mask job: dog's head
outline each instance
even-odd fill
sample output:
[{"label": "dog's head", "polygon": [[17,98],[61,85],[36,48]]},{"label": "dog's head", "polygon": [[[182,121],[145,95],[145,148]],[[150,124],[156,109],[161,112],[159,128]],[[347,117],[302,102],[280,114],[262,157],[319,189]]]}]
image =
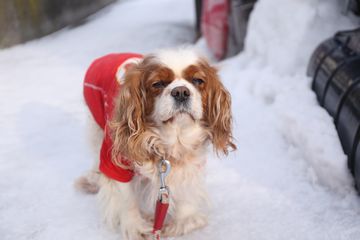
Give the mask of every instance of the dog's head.
[{"label": "dog's head", "polygon": [[211,66],[205,59],[201,58],[194,52],[188,49],[167,50],[151,55],[146,56],[142,61],[130,67],[125,76],[125,81],[116,100],[115,114],[110,124],[113,140],[113,156],[116,160],[118,155],[122,154],[140,164],[144,161],[160,157],[156,145],[159,144],[155,134],[148,129],[160,128],[186,116],[189,121],[185,124],[200,124],[206,131],[216,151],[227,155],[229,148],[237,149],[233,143],[232,132],[231,100],[228,92],[220,81],[215,68]]}]

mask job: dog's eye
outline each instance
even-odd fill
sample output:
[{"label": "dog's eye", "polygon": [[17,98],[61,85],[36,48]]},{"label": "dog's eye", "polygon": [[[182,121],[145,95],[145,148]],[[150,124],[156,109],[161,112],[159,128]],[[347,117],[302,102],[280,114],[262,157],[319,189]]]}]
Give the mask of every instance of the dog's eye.
[{"label": "dog's eye", "polygon": [[193,78],[192,81],[193,84],[198,86],[199,85],[203,84],[204,82],[205,81],[199,78]]},{"label": "dog's eye", "polygon": [[158,89],[166,87],[168,84],[166,82],[162,81],[158,81],[158,82],[153,83],[152,86],[153,87]]}]

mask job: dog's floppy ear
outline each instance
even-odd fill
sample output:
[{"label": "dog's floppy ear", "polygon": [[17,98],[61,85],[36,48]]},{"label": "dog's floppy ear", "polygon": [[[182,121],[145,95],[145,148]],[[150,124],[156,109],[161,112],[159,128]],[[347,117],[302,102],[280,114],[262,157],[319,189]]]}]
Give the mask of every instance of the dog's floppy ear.
[{"label": "dog's floppy ear", "polygon": [[113,162],[122,167],[121,157],[125,157],[131,159],[130,164],[134,161],[140,164],[146,158],[146,154],[143,149],[142,144],[143,142],[142,135],[145,131],[145,120],[143,115],[145,107],[145,92],[142,85],[143,72],[136,64],[127,70],[124,83],[120,88],[119,94],[115,101],[115,107],[113,117],[109,125],[113,142],[112,154]]},{"label": "dog's floppy ear", "polygon": [[207,98],[207,102],[205,112],[205,118],[211,134],[211,140],[216,151],[217,152],[221,152],[227,155],[229,150],[236,150],[236,145],[233,143],[232,128],[231,97],[229,92],[225,88],[218,77],[217,70],[206,63],[205,62],[206,73],[208,80]]}]

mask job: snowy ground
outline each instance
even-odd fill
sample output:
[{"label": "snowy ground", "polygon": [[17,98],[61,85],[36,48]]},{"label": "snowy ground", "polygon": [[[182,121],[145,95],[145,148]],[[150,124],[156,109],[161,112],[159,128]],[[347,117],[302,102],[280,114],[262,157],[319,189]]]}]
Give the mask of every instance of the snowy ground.
[{"label": "snowy ground", "polygon": [[[310,79],[304,76],[306,65],[312,50],[319,42],[339,29],[352,28],[353,24],[339,14],[334,0],[259,0],[251,18],[245,52],[234,58],[221,63],[221,77],[232,94],[235,123],[235,134],[239,150],[225,159],[219,160],[210,157],[208,172],[208,186],[214,204],[209,227],[180,239],[244,239],[265,240],[296,239],[301,240],[312,239],[355,240],[360,239],[360,201],[352,187],[352,180],[346,168],[346,157],[343,153],[332,121],[328,114],[317,105],[314,94],[310,89]],[[121,1],[95,15],[83,26],[63,30],[48,37],[6,50],[0,51],[0,191],[0,240],[47,239],[119,239],[118,235],[111,232],[102,225],[94,196],[86,196],[75,192],[72,186],[73,180],[89,168],[93,157],[86,141],[86,111],[82,98],[82,79],[85,71],[92,59],[110,52],[130,51],[148,53],[158,48],[169,47],[191,42],[194,35],[192,31],[194,20],[192,0],[139,0],[135,1]],[[195,46],[204,50],[204,44],[202,40]]]}]

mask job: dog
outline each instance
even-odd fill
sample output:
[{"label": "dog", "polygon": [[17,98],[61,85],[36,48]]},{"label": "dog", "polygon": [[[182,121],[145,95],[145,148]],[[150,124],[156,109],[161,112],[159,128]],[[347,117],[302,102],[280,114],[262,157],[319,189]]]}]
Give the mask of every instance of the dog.
[{"label": "dog", "polygon": [[100,159],[91,171],[76,181],[76,185],[80,190],[91,193],[97,193],[104,220],[109,226],[120,231],[124,239],[136,240],[145,238],[151,233],[153,217],[160,184],[158,166],[159,160],[166,159],[170,161],[172,169],[166,180],[171,192],[169,209],[162,232],[162,236],[178,236],[206,226],[209,209],[208,195],[204,184],[206,157],[210,145],[220,155],[236,149],[232,134],[231,96],[219,79],[216,68],[210,65],[208,61],[189,48],[163,50],[144,56],[132,53],[107,55],[94,61],[87,71],[84,84],[84,94],[86,102],[102,136]]}]

